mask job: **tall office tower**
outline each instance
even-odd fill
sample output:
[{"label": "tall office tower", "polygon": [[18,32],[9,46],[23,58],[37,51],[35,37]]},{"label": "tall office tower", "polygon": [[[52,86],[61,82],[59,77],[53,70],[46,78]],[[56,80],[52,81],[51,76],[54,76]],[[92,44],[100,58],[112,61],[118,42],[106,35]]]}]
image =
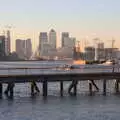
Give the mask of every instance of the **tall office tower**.
[{"label": "tall office tower", "polygon": [[25,42],[25,53],[28,60],[31,56],[32,54],[32,46],[31,39],[27,39]]},{"label": "tall office tower", "polygon": [[67,32],[62,32],[62,37],[61,41],[62,43],[62,47],[64,47],[64,40],[65,38],[69,38],[69,33]]},{"label": "tall office tower", "polygon": [[47,32],[41,32],[39,38],[39,46],[41,50],[42,45],[48,43],[48,37]]},{"label": "tall office tower", "polygon": [[47,32],[41,32],[39,38],[39,45],[40,55],[41,57],[44,53],[43,52],[45,48],[46,44],[48,44],[48,37]]},{"label": "tall office tower", "polygon": [[10,31],[8,29],[7,34],[7,36],[5,42],[5,51],[7,55],[9,55],[11,51],[11,44]]},{"label": "tall office tower", "polygon": [[16,52],[19,57],[20,58],[24,59],[26,57],[25,54],[26,50],[25,52],[25,40],[17,39],[16,42]]},{"label": "tall office tower", "polygon": [[49,33],[49,43],[51,46],[51,47],[56,49],[56,41],[57,43],[56,38],[56,34],[55,30],[51,29]]},{"label": "tall office tower", "polygon": [[5,36],[3,35],[4,36],[0,36],[0,57],[6,56],[5,55]]}]

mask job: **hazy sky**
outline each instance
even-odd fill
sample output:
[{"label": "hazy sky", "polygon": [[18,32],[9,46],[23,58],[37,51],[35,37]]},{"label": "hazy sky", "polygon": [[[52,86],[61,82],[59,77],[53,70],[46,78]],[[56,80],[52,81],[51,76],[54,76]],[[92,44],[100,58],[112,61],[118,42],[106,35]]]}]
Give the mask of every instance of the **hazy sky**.
[{"label": "hazy sky", "polygon": [[95,37],[100,37],[104,42],[106,39],[107,43],[113,36],[117,41],[116,44],[120,47],[117,43],[119,43],[120,35],[119,36],[120,28],[120,0],[0,0],[0,32],[2,32],[6,25],[11,25],[13,26],[12,31],[12,44],[13,44],[12,48],[14,51],[14,47],[15,39],[18,38],[32,38],[33,44],[33,48],[34,48],[38,45],[38,40],[39,32],[46,31],[48,32],[51,28],[53,28],[57,31],[58,35],[58,40],[60,40],[60,32],[65,31],[66,31],[70,32],[71,36],[76,37],[78,41],[79,40],[84,40],[85,38],[90,41]]}]

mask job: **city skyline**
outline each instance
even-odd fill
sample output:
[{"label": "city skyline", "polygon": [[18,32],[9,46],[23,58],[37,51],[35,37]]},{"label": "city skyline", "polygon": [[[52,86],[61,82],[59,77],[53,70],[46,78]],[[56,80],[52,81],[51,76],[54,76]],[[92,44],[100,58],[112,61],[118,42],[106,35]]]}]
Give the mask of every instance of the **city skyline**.
[{"label": "city skyline", "polygon": [[[12,52],[15,48],[15,40],[21,38],[19,39],[23,39],[32,38],[33,48],[34,49],[36,48],[39,41],[39,37],[38,37],[40,32],[45,31],[47,32],[52,28],[56,30],[57,34],[58,41],[60,41],[60,33],[66,31],[64,32],[68,32],[72,35],[70,36],[76,37],[77,40],[85,39],[85,38],[91,41],[93,38],[98,37],[105,42],[105,41],[110,40],[113,38],[116,40],[117,45],[120,49],[120,44],[119,40],[120,38],[119,33],[120,29],[120,25],[119,23],[120,19],[119,15],[120,11],[120,6],[119,8],[120,1],[118,0],[112,1],[114,0],[102,0],[98,1],[94,0],[91,1],[87,0],[76,0],[72,1],[68,0],[64,1],[64,0],[59,1],[55,0],[47,1],[49,0],[43,0],[45,1],[39,0],[34,1],[32,0],[31,1],[25,0],[26,1],[20,0],[22,1],[14,0],[9,1],[7,0],[3,0],[5,1],[1,1],[0,13],[1,13],[0,25],[0,29],[1,33],[4,30],[6,25],[11,25],[12,27],[11,31],[12,47]],[[21,6],[23,7],[18,7]],[[60,44],[59,42],[58,45]]]},{"label": "city skyline", "polygon": [[[97,39],[99,39],[99,42],[104,42],[106,47],[112,47],[112,41],[115,40],[114,48],[115,47],[116,47],[120,48],[118,44],[116,44],[116,39],[113,37],[111,37],[107,36],[110,38],[105,40],[105,42],[102,38],[101,40],[102,37],[99,37],[94,34],[93,36],[95,37],[91,37],[91,38],[87,36],[82,36],[81,39],[76,39],[76,44],[79,40],[82,48],[82,51],[86,45],[89,46],[94,46],[95,44],[94,40]],[[17,39],[22,39],[22,40],[31,39],[31,41],[32,41],[32,49],[33,51],[37,50],[37,49],[39,46],[39,34],[41,33],[45,33],[43,32],[47,33],[48,36],[49,34],[49,33],[51,29],[50,30],[46,32],[47,31],[38,32],[38,35],[36,35],[36,39],[35,40],[34,37],[32,37],[30,38],[29,35],[25,35],[28,33],[25,34],[19,33],[19,35],[15,37],[17,38],[15,39],[11,39],[11,52],[14,51],[15,51],[15,43]],[[56,30],[56,36],[57,34],[56,39],[57,37],[56,42],[57,48],[62,47],[62,33],[68,33],[71,38],[76,38],[76,36],[72,36],[72,35],[71,33],[67,31],[68,32],[62,32],[58,33]],[[11,35],[10,34],[11,38],[13,38],[12,35],[15,31],[13,32],[14,31],[10,31]],[[7,38],[7,34],[3,34],[2,32],[0,35],[5,35]],[[7,33],[8,29],[7,28],[6,33]],[[58,36],[59,34],[59,38]],[[12,41],[14,40],[14,42]],[[14,45],[12,44],[14,43]],[[32,39],[31,38],[32,38],[34,39]],[[36,41],[33,41],[34,40]]]}]

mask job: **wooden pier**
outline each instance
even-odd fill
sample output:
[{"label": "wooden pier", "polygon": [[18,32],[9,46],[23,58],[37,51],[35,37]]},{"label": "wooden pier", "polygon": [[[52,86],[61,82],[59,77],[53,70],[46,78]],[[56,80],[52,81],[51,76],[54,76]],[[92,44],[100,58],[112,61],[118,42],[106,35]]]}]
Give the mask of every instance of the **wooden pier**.
[{"label": "wooden pier", "polygon": [[[115,86],[116,90],[116,93],[120,92],[119,91],[119,87],[120,73],[116,72],[109,72],[85,73],[71,73],[67,72],[69,73],[58,73],[46,74],[48,73],[42,74],[24,74],[8,75],[0,75],[0,98],[2,97],[3,89],[3,84],[10,84],[30,82],[31,83],[32,81],[37,82],[43,83],[42,84],[42,92],[44,97],[47,97],[48,93],[48,82],[59,82],[60,84],[60,96],[63,96],[64,86],[63,86],[65,81],[70,81],[72,82],[71,87],[67,88],[69,89],[73,89],[73,95],[76,96],[77,92],[77,83],[80,81],[89,81],[89,91],[91,96],[93,91],[93,86],[95,86],[97,90],[97,87],[95,83],[92,82],[98,80],[102,80],[103,82],[103,95],[106,95],[106,91],[107,87],[106,84],[108,80],[116,80]],[[13,91],[14,85],[12,88],[10,85],[10,96],[13,96],[14,90]],[[34,92],[33,87],[31,87],[31,92]]]}]

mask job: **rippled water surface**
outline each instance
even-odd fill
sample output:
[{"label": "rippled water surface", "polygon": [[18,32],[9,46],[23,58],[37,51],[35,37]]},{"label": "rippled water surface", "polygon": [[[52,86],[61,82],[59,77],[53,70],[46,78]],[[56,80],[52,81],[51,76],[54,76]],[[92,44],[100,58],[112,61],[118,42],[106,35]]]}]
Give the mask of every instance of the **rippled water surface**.
[{"label": "rippled water surface", "polygon": [[38,97],[33,99],[29,97],[20,97],[16,99],[12,100],[5,99],[0,101],[0,119],[3,120],[119,120],[120,118],[120,96],[114,96],[112,95],[104,97],[102,96],[93,96],[93,97],[85,95],[81,95],[75,98],[69,97],[66,97],[62,98],[55,96],[48,96],[47,100],[43,100],[42,97]]},{"label": "rippled water surface", "polygon": [[[99,93],[95,93],[95,95],[91,96],[89,96],[88,87],[88,83],[87,81],[85,82],[79,82],[78,87],[78,92],[77,97],[70,96],[67,94],[67,90],[70,83],[69,82],[65,82],[64,87],[64,97],[61,98],[59,94],[59,83],[49,83],[48,88],[49,92],[48,93],[48,97],[47,99],[43,99],[42,94],[42,90],[40,94],[41,95],[36,95],[36,97],[32,98],[30,94],[30,83],[16,84],[15,87],[14,99],[12,100],[8,99],[4,94],[2,99],[0,99],[0,120],[120,120],[120,95],[115,95],[114,92],[114,81],[108,81],[107,86],[107,96],[103,96],[102,93],[102,81],[96,81],[96,84],[101,88]],[[37,83],[41,91],[42,85],[39,83]],[[4,85],[4,90],[6,87],[6,85]],[[10,65],[14,66],[14,63]],[[8,64],[9,63],[5,64],[8,65]]]}]

